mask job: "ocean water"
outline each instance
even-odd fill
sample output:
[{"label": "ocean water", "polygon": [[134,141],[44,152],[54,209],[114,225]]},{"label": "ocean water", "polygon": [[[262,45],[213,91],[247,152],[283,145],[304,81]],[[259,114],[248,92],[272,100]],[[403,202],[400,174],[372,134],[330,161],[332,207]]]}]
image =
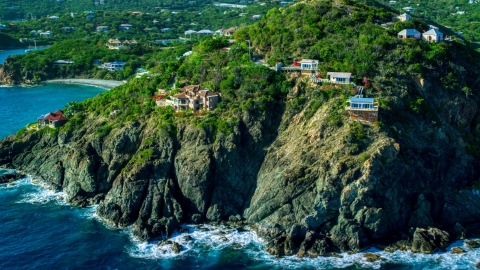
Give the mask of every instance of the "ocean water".
[{"label": "ocean water", "polygon": [[[174,234],[172,240],[182,245],[181,254],[174,254],[169,243],[159,247],[156,242],[142,242],[133,237],[130,228],[117,228],[109,226],[95,215],[96,206],[79,210],[65,202],[65,193],[52,191],[37,178],[29,176],[14,183],[0,185],[0,269],[216,269],[465,269],[475,269],[475,264],[480,262],[480,249],[468,249],[462,241],[455,242],[446,251],[430,255],[416,254],[400,251],[389,253],[374,249],[366,251],[379,254],[384,260],[375,262],[367,262],[363,253],[355,254],[341,254],[342,258],[322,257],[313,259],[292,257],[276,258],[263,251],[265,243],[252,231],[239,232],[231,228],[184,224],[189,233]],[[35,121],[38,115],[62,108],[67,102],[75,100],[79,101],[95,95],[105,90],[98,88],[74,85],[50,85],[41,87],[28,88],[20,87],[0,87],[0,138],[14,133],[27,124]],[[468,252],[457,256],[450,253],[450,249],[459,245]],[[0,169],[0,175],[8,171]]]}]

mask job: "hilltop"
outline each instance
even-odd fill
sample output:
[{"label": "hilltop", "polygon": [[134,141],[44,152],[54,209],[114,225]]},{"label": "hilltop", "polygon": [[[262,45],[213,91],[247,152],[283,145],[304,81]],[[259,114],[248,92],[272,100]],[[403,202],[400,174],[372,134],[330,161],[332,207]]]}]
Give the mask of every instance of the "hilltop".
[{"label": "hilltop", "polygon": [[[80,206],[98,203],[97,215],[117,226],[133,226],[134,235],[145,240],[158,239],[173,232],[183,222],[229,222],[238,226],[247,223],[269,242],[266,247],[271,253],[314,257],[336,251],[358,251],[374,245],[392,250],[406,248],[425,253],[433,252],[458,237],[473,236],[480,224],[480,199],[478,193],[480,172],[479,53],[460,42],[429,43],[421,40],[397,38],[396,32],[409,25],[424,31],[429,25],[418,19],[386,29],[376,23],[390,20],[393,14],[383,9],[348,0],[303,1],[288,7],[272,9],[256,24],[242,28],[235,33],[236,43],[229,45],[227,40],[206,38],[195,46],[191,55],[177,59],[167,54],[153,54],[152,73],[161,75],[136,79],[85,102],[69,104],[64,113],[71,119],[65,126],[55,129],[25,130],[0,141],[0,164],[40,176],[55,188],[63,190],[71,203]],[[307,58],[320,60],[319,72],[322,76],[331,71],[353,73],[356,85],[368,80],[363,94],[378,101],[380,107],[378,123],[351,121],[345,109],[346,102],[357,90],[350,84],[313,84],[308,76],[274,71],[261,62],[293,64],[295,59]],[[197,83],[220,94],[221,101],[212,112],[174,111],[173,107],[157,107],[158,88],[168,95],[178,94],[178,88]],[[173,77],[178,84],[169,92]],[[255,64],[249,49],[254,52]]]}]

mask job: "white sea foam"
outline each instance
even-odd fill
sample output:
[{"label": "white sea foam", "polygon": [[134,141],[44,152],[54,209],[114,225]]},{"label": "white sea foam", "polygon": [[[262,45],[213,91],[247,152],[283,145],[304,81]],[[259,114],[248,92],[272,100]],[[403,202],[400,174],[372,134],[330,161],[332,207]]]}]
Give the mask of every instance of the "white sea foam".
[{"label": "white sea foam", "polygon": [[[128,253],[133,257],[138,258],[151,259],[174,258],[186,256],[195,256],[202,252],[209,251],[219,250],[227,248],[236,249],[243,249],[250,245],[254,246],[262,243],[255,233],[251,231],[239,232],[235,229],[222,226],[200,225],[183,225],[183,229],[188,229],[188,233],[184,233],[180,234],[176,232],[169,238],[166,244],[158,246],[158,241],[149,243],[137,240],[130,231],[130,238],[133,243],[133,247],[128,247]],[[182,246],[181,252],[177,254],[172,249],[172,245],[170,241],[178,243]]]},{"label": "white sea foam", "polygon": [[[480,249],[469,249],[462,241],[458,241],[449,246],[446,251],[428,255],[406,251],[396,251],[391,253],[372,248],[364,252],[355,254],[341,253],[341,258],[334,257],[300,258],[294,255],[281,258],[276,258],[264,250],[264,243],[253,231],[240,232],[236,230],[222,226],[200,225],[183,225],[188,229],[188,233],[175,233],[168,239],[183,246],[181,252],[177,255],[172,249],[172,244],[168,242],[158,247],[157,242],[146,242],[140,241],[133,236],[131,227],[124,231],[129,234],[133,246],[127,247],[129,255],[136,258],[151,259],[170,259],[181,258],[185,256],[200,256],[206,252],[225,249],[240,249],[252,260],[272,268],[291,269],[322,269],[356,267],[371,269],[381,269],[388,265],[412,268],[433,269],[472,269],[480,260]],[[365,253],[375,253],[383,258],[374,262],[366,262]],[[467,252],[463,254],[453,254],[449,251],[454,247],[460,247]]]},{"label": "white sea foam", "polygon": [[[413,253],[409,251],[397,251],[390,253],[373,248],[361,253],[352,254],[344,253],[340,254],[342,258],[331,257],[305,258],[299,258],[296,256],[290,256],[277,259],[264,251],[249,251],[250,257],[269,265],[273,268],[285,268],[292,269],[307,268],[318,269],[345,268],[354,266],[363,268],[374,269],[380,269],[388,265],[396,265],[410,268],[423,269],[473,269],[480,260],[480,249],[470,249],[465,245],[463,241],[457,241],[447,248],[445,252],[438,252],[434,254],[428,254]],[[366,252],[378,254],[383,260],[372,262],[367,262],[365,256]],[[453,247],[460,247],[467,252],[463,254],[453,254],[450,252]]]},{"label": "white sea foam", "polygon": [[66,197],[65,193],[53,191],[48,185],[42,182],[38,179],[31,176],[28,176],[26,180],[25,184],[32,185],[32,189],[29,190],[22,195],[20,200],[16,202],[19,203],[44,204],[53,202],[57,204],[68,205],[66,201]]}]

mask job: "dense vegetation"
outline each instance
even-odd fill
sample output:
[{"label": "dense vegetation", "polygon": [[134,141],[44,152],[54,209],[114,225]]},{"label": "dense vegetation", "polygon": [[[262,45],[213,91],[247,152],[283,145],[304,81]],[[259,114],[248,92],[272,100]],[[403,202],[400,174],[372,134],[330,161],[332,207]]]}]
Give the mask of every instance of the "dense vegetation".
[{"label": "dense vegetation", "polygon": [[[208,29],[214,31],[219,29],[248,24],[255,22],[250,17],[254,14],[263,14],[274,5],[267,5],[263,6],[256,4],[244,9],[228,9],[211,6],[200,7],[195,11],[182,10],[175,13],[167,10],[137,15],[129,11],[116,12],[112,11],[97,11],[91,14],[89,12],[79,13],[73,16],[69,13],[63,13],[57,14],[58,20],[52,20],[45,16],[23,22],[17,22],[12,25],[7,24],[7,28],[3,31],[15,38],[28,38],[32,46],[34,37],[39,43],[51,43],[61,40],[75,38],[101,38],[104,42],[109,38],[119,38],[136,39],[142,42],[152,44],[155,40],[164,39],[176,39],[184,36],[184,32],[188,30],[197,30]],[[48,37],[32,34],[32,30],[39,31],[50,31],[52,36]],[[130,24],[134,27],[126,32],[118,29],[119,24]],[[97,26],[108,26],[110,30],[103,32],[95,31]],[[76,30],[65,30],[65,27],[74,27]],[[251,15],[239,16],[240,13],[246,13]]]},{"label": "dense vegetation", "polygon": [[[478,54],[461,42],[428,43],[423,41],[410,39],[403,40],[396,38],[396,33],[403,28],[413,27],[425,31],[429,25],[417,19],[403,23],[399,22],[391,29],[382,28],[377,23],[390,20],[393,14],[383,9],[348,0],[344,1],[313,1],[297,4],[289,8],[271,9],[261,21],[254,25],[242,28],[234,35],[237,41],[227,53],[223,48],[227,46],[226,40],[207,38],[194,47],[194,53],[186,58],[176,58],[189,49],[189,44],[162,51],[141,46],[131,51],[109,51],[93,42],[79,41],[60,43],[55,49],[21,57],[14,61],[17,71],[22,67],[30,67],[31,76],[66,76],[81,75],[102,78],[128,78],[136,67],[147,67],[155,76],[134,80],[119,89],[111,91],[95,99],[82,103],[81,110],[110,117],[112,111],[119,124],[155,112],[160,126],[168,126],[188,118],[203,127],[209,126],[226,131],[240,111],[263,110],[273,103],[285,104],[290,85],[283,74],[277,74],[261,65],[257,66],[249,59],[248,48],[244,40],[250,40],[256,55],[273,64],[278,61],[291,64],[295,58],[311,58],[321,60],[320,72],[324,76],[327,71],[352,72],[359,83],[365,76],[373,84],[364,94],[378,98],[382,108],[382,122],[394,127],[391,131],[394,137],[399,127],[408,128],[409,119],[421,119],[441,127],[438,117],[438,104],[424,96],[420,86],[425,80],[439,89],[438,95],[462,95],[465,106],[478,103],[478,80],[475,74],[479,74]],[[152,98],[157,88],[179,87],[186,84],[200,84],[222,94],[222,101],[214,114],[203,118],[191,118],[191,111],[176,115],[170,109],[156,108]],[[332,102],[328,117],[331,126],[343,125],[341,110],[348,96],[352,95],[352,86],[337,87],[324,85],[307,92],[301,92],[287,103],[287,113],[296,114],[306,105],[309,109],[304,113],[307,120],[326,102]],[[93,59],[128,61],[127,69],[115,75],[94,69],[89,65]],[[476,138],[476,131],[463,132],[472,152],[480,154],[480,144]],[[48,63],[59,57],[77,61],[74,66],[54,69]],[[461,121],[455,124],[459,130],[465,129],[469,121]],[[66,129],[78,126],[82,121],[73,119]],[[112,128],[111,123],[99,132],[102,137]],[[456,108],[452,107],[441,112],[450,113]],[[175,76],[177,84],[170,82]]]},{"label": "dense vegetation", "polygon": [[455,34],[469,41],[477,43],[480,42],[480,3],[474,1],[464,0],[459,1],[449,0],[414,0],[408,1],[402,0],[396,1],[396,5],[389,5],[390,1],[384,0],[378,1],[401,13],[405,13],[404,7],[413,7],[415,10],[411,15],[421,18],[436,24],[440,24],[450,29],[452,33],[447,33],[450,35],[455,33],[452,32],[462,32]]},{"label": "dense vegetation", "polygon": [[[72,39],[63,41],[57,43],[50,48],[45,50],[40,50],[23,55],[15,55],[7,59],[6,64],[6,71],[11,72],[11,80],[18,82],[31,82],[36,83],[47,79],[80,77],[85,78],[108,79],[121,80],[126,79],[134,75],[136,69],[141,67],[148,68],[154,67],[158,65],[160,61],[171,60],[175,60],[187,51],[191,49],[191,43],[180,43],[171,48],[163,50],[156,47],[150,47],[147,45],[135,45],[127,50],[109,50],[104,44],[95,39],[88,41],[81,39]],[[127,63],[122,71],[109,72],[94,65],[95,60],[100,63],[116,61],[122,61]],[[57,60],[64,60],[73,61],[73,64],[61,66],[55,66],[53,62]]]}]

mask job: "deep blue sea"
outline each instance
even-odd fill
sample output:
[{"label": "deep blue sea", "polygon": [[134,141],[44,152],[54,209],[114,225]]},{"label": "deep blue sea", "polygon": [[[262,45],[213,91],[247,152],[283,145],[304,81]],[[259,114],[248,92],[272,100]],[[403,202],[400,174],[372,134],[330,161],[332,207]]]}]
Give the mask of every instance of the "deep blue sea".
[{"label": "deep blue sea", "polygon": [[[174,254],[169,245],[159,246],[154,243],[140,242],[131,235],[131,228],[115,228],[106,224],[95,215],[95,207],[80,209],[71,206],[65,202],[65,195],[61,192],[53,192],[38,179],[29,177],[11,184],[0,184],[0,269],[248,269],[474,269],[476,263],[480,261],[480,249],[472,250],[467,248],[462,241],[456,242],[445,251],[431,255],[414,254],[400,251],[388,253],[374,249],[367,251],[377,253],[386,260],[371,263],[366,261],[363,254],[341,254],[344,258],[332,258],[301,259],[294,256],[277,259],[264,252],[264,243],[252,232],[242,232],[222,227],[185,225],[189,230],[190,239],[176,233],[172,239],[184,246],[180,254]],[[79,101],[105,91],[99,88],[71,85],[52,85],[32,88],[12,87],[0,87],[0,138],[13,133],[27,124],[35,121],[38,115],[61,108],[68,102],[74,100]],[[449,251],[454,246],[462,246],[468,253],[453,256]],[[0,174],[6,172],[0,169]]]}]

